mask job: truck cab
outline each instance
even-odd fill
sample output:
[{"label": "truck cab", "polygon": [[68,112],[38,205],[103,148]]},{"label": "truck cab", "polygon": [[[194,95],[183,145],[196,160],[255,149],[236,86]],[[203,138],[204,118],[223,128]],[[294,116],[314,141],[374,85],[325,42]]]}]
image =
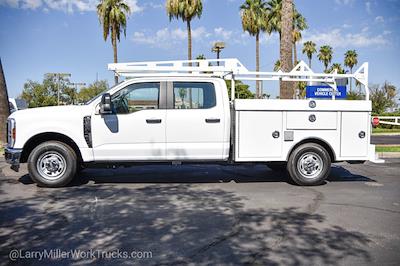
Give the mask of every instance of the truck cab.
[{"label": "truck cab", "polygon": [[194,77],[176,78],[142,78],[128,80],[113,90],[109,92],[111,110],[105,111],[100,109],[101,99],[93,103],[93,111],[91,118],[93,156],[95,161],[138,161],[221,160],[228,160],[229,148],[230,109],[228,96],[224,80],[216,78],[204,78]]}]

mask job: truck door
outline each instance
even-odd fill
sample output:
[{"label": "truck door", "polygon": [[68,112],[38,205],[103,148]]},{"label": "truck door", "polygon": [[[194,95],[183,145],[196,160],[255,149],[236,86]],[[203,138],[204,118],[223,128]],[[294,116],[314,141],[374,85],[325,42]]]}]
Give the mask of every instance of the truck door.
[{"label": "truck door", "polygon": [[369,134],[368,133],[370,121],[370,117],[368,112],[342,112],[341,133],[341,156],[346,157],[363,157],[368,155]]},{"label": "truck door", "polygon": [[136,83],[128,85],[111,96],[113,107],[113,113],[108,115],[94,115],[92,118],[92,130],[93,148],[94,156],[96,161],[109,160],[121,161],[136,160],[161,160],[165,159],[165,151],[166,99],[165,95],[166,91],[166,84],[163,82],[147,82],[143,83]]},{"label": "truck door", "polygon": [[220,160],[223,158],[224,138],[224,125],[227,118],[224,117],[224,112],[222,98],[222,92],[215,89],[214,83],[210,82],[168,82],[168,88],[167,101],[168,105],[166,122],[167,158],[170,160]]}]

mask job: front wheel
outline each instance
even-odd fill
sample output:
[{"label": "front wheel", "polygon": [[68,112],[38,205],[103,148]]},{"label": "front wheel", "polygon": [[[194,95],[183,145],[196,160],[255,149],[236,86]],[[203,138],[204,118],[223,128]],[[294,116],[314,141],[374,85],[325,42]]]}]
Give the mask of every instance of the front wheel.
[{"label": "front wheel", "polygon": [[64,143],[56,141],[49,141],[39,144],[30,154],[28,160],[28,170],[31,177],[38,185],[48,187],[61,187],[67,185],[74,177],[77,171],[77,157],[73,149]]},{"label": "front wheel", "polygon": [[326,149],[319,145],[314,143],[307,143],[302,145],[301,145],[294,150],[289,157],[287,166],[287,170],[290,176],[295,183],[299,185],[309,186],[318,185],[322,184],[328,176],[330,172],[331,164],[331,158]]}]

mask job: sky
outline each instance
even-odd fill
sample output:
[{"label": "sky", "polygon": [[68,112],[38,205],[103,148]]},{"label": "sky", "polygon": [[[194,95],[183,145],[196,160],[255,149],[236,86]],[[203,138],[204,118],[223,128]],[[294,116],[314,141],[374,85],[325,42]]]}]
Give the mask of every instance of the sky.
[{"label": "sky", "polygon": [[[44,74],[50,72],[72,73],[71,82],[91,83],[97,79],[106,79],[113,85],[113,74],[107,70],[107,64],[113,62],[113,53],[110,40],[104,41],[101,27],[95,9],[98,0],[0,0],[0,55],[10,97],[16,97],[21,94],[24,84],[27,80],[42,81]],[[400,0],[293,0],[298,10],[307,20],[309,28],[303,32],[303,39],[297,46],[299,58],[308,62],[306,56],[301,53],[302,43],[309,40],[314,41],[318,46],[331,45],[334,51],[332,63],[343,63],[345,51],[354,49],[358,52],[358,67],[364,62],[369,62],[369,72],[370,84],[380,84],[387,81],[400,88]],[[169,20],[165,10],[165,0],[126,0],[132,11],[128,20],[126,38],[122,34],[118,49],[119,62],[174,60],[187,59],[187,43],[186,24],[179,20]],[[255,70],[255,38],[242,31],[239,7],[245,0],[203,0],[203,12],[200,19],[194,19],[192,23],[193,47],[193,56],[203,54],[208,58],[215,58],[216,54],[211,52],[212,44],[216,41],[226,41],[226,47],[220,55],[224,58],[237,58],[250,70]],[[279,42],[277,34],[262,34],[260,63],[262,71],[272,71],[274,63],[279,57]],[[313,72],[322,72],[323,65],[314,54],[312,65]],[[276,86],[264,86],[264,90],[273,97],[278,93]]]}]

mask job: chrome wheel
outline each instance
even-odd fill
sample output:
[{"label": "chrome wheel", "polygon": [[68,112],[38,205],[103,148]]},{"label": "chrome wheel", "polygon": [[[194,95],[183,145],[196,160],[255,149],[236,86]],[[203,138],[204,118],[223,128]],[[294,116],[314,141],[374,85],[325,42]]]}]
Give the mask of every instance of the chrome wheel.
[{"label": "chrome wheel", "polygon": [[307,152],[300,157],[297,163],[297,168],[300,174],[304,176],[306,178],[312,179],[316,177],[322,172],[323,168],[323,161],[321,157],[316,153],[312,152]]},{"label": "chrome wheel", "polygon": [[65,173],[66,169],[66,161],[64,157],[59,153],[54,151],[49,151],[44,153],[38,158],[37,163],[37,169],[40,175],[44,178],[50,180],[55,180],[59,178]]}]

